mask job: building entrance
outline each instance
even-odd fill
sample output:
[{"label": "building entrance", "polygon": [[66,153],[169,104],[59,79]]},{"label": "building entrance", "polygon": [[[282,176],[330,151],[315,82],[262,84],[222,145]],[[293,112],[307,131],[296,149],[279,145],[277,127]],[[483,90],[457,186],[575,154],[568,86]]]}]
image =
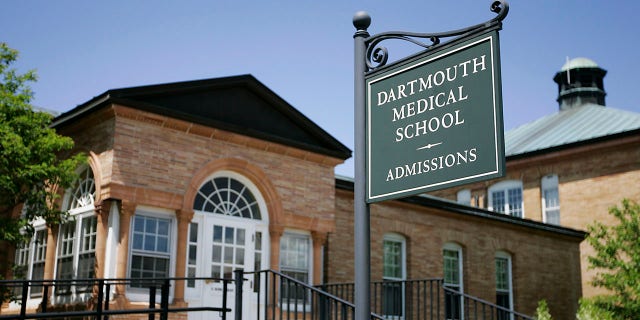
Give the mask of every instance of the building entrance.
[{"label": "building entrance", "polygon": [[[210,179],[201,186],[194,202],[194,217],[191,225],[188,245],[187,276],[211,278],[203,281],[186,281],[185,297],[190,306],[221,307],[224,293],[223,283],[220,279],[234,279],[234,270],[254,271],[264,269],[268,264],[268,222],[263,219],[265,210],[264,202],[257,195],[257,190],[241,177],[235,178],[224,176]],[[243,290],[243,317],[255,316],[259,309],[258,294],[254,289],[253,277],[246,275],[242,288],[236,288],[232,282],[227,284],[227,307],[234,308],[236,290]],[[189,319],[219,319],[222,315],[218,312],[194,312],[189,315]],[[227,318],[233,317],[233,313],[228,313]]]}]

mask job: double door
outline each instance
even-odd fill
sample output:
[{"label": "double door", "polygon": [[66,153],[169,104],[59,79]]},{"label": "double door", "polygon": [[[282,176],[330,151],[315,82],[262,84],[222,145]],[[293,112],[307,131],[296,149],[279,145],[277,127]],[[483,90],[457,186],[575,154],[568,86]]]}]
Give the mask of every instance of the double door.
[{"label": "double door", "polygon": [[[254,289],[253,276],[245,274],[242,288],[237,288],[233,281],[235,270],[255,271],[261,268],[263,252],[263,230],[257,230],[256,225],[251,220],[227,218],[204,218],[200,239],[197,243],[197,249],[200,253],[196,269],[196,277],[211,278],[207,280],[199,280],[193,291],[189,300],[190,306],[209,306],[221,307],[223,303],[224,287],[224,281],[218,279],[227,279],[227,308],[235,309],[235,298],[236,290],[243,290],[243,317],[248,318],[258,310],[257,294]],[[189,314],[189,319],[219,319],[222,315],[218,312],[193,312]],[[227,319],[233,319],[235,310],[227,314]]]}]

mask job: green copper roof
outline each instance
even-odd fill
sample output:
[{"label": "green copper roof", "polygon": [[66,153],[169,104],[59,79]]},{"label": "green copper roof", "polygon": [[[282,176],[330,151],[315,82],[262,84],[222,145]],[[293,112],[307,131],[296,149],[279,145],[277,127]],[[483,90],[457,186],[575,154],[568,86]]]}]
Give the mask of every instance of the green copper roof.
[{"label": "green copper roof", "polygon": [[575,58],[568,61],[562,66],[561,71],[565,71],[570,69],[581,68],[598,68],[598,65],[592,60],[587,58],[579,57]]},{"label": "green copper roof", "polygon": [[592,104],[557,112],[511,130],[505,132],[505,156],[512,156],[589,140],[640,129],[640,114],[593,104]]}]

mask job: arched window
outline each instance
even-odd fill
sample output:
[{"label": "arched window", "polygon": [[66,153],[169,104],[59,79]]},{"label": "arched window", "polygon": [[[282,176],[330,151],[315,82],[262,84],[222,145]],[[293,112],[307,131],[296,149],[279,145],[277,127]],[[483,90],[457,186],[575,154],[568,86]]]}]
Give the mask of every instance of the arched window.
[{"label": "arched window", "polygon": [[[463,260],[462,247],[454,243],[446,243],[443,248],[443,259],[444,264],[443,268],[444,274],[444,284],[447,288],[460,293],[464,293],[463,280]],[[457,295],[450,292],[446,292],[445,297],[445,319],[463,319],[463,300],[461,295]]]},{"label": "arched window", "polygon": [[194,210],[202,211],[217,214],[244,218],[260,220],[262,219],[260,207],[255,197],[248,187],[239,181],[233,178],[224,176],[226,177],[215,177],[204,183],[197,193],[194,203]]},{"label": "arched window", "polygon": [[[60,225],[56,257],[56,279],[64,280],[71,279],[85,279],[94,277],[95,253],[97,221],[94,204],[96,194],[95,182],[92,170],[87,166],[81,172],[78,178],[67,192],[64,205],[70,216],[68,220]],[[87,285],[70,286],[65,284],[56,287],[56,296],[64,302],[82,299],[84,294],[90,294],[91,287]]]},{"label": "arched window", "polygon": [[[511,255],[502,251],[497,251],[495,257],[495,269],[496,291],[496,304],[507,309],[513,310],[512,274]],[[506,320],[511,318],[507,312],[498,312],[498,319],[502,320]]]},{"label": "arched window", "polygon": [[93,174],[91,168],[87,167],[82,172],[79,177],[69,191],[70,195],[69,204],[67,210],[72,210],[81,209],[87,207],[91,207],[94,205],[96,188],[95,187],[95,182]]},{"label": "arched window", "polygon": [[488,191],[489,205],[489,210],[491,210],[513,216],[523,218],[524,216],[522,182],[518,180],[508,180],[506,181],[502,181],[491,186]]}]

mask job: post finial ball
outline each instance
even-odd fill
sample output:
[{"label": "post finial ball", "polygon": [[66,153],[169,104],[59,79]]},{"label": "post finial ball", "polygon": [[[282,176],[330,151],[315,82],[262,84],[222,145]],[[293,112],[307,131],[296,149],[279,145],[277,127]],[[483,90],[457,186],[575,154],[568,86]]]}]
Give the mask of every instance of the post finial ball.
[{"label": "post finial ball", "polygon": [[365,30],[369,27],[371,22],[371,18],[367,12],[363,11],[360,11],[356,12],[353,18],[353,23],[354,27],[358,30]]}]

